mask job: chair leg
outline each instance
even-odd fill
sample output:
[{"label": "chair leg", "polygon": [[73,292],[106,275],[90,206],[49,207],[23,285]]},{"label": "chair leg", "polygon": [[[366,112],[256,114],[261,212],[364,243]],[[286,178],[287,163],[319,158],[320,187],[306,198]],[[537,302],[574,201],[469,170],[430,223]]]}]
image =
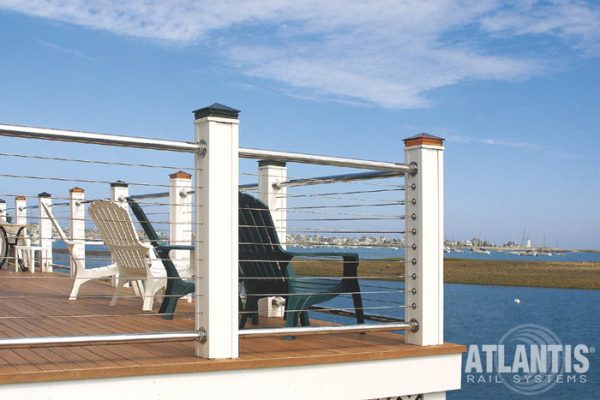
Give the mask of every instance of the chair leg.
[{"label": "chair leg", "polygon": [[310,322],[307,311],[304,311],[300,313],[300,320],[301,326],[306,326],[304,327],[310,326]]},{"label": "chair leg", "polygon": [[91,279],[81,278],[75,278],[75,279],[72,290],[69,296],[69,300],[77,300],[78,295],[81,285],[82,285],[90,280]]},{"label": "chair leg", "polygon": [[124,279],[119,279],[119,281],[111,302],[110,305],[111,306],[115,306],[118,300],[119,295],[121,291],[121,290],[126,282],[126,280]]},{"label": "chair leg", "polygon": [[164,313],[163,318],[170,320],[173,319],[175,311],[177,304],[177,300],[179,299],[172,299],[175,300],[170,302],[166,305]]},{"label": "chair leg", "polygon": [[354,279],[352,280],[348,280],[347,283],[348,286],[346,290],[349,292],[353,293],[352,295],[357,323],[362,324],[364,323],[364,312],[362,298],[360,291],[360,288],[358,280]]},{"label": "chair leg", "polygon": [[359,293],[357,294],[353,294],[352,298],[353,297],[355,312],[357,323],[362,324],[364,324],[364,311],[363,307],[362,298],[360,294]]},{"label": "chair leg", "polygon": [[303,302],[300,296],[289,296],[286,310],[287,314],[286,315],[286,327],[297,327],[300,313],[299,310],[301,310],[301,306]]},{"label": "chair leg", "polygon": [[247,313],[246,315],[245,310],[241,297],[238,297],[238,306],[240,314],[239,317],[239,329],[244,329],[246,323],[248,318],[247,317]]},{"label": "chair leg", "polygon": [[164,319],[172,319],[177,305],[178,300],[182,297],[195,292],[195,284],[181,280],[168,280],[172,282],[171,287],[171,291],[165,290],[162,303],[158,313],[165,314]]},{"label": "chair leg", "polygon": [[245,320],[249,318],[251,319],[253,325],[258,325],[259,321],[258,306],[258,302],[259,298],[257,297],[251,296],[247,298],[244,312]]},{"label": "chair leg", "polygon": [[147,293],[144,295],[143,306],[142,310],[145,311],[152,311],[153,306],[154,302],[154,296],[150,294]]},{"label": "chair leg", "polygon": [[179,297],[174,293],[168,295],[166,291],[159,311],[160,314],[163,314],[163,318],[169,320],[173,319]]},{"label": "chair leg", "polygon": [[155,277],[149,279],[146,283],[143,292],[144,299],[143,306],[143,311],[152,311],[153,306],[156,293],[164,286],[164,282],[160,279]]},{"label": "chair leg", "polygon": [[131,285],[136,296],[143,297],[144,289],[143,282],[138,280],[131,282]]}]

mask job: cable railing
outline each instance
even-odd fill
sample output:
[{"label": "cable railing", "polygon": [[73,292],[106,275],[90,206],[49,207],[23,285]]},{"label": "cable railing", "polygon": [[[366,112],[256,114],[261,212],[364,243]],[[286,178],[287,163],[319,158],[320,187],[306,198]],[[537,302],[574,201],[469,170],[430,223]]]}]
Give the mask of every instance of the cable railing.
[{"label": "cable railing", "polygon": [[[423,293],[421,255],[439,244],[430,243],[433,231],[439,237],[441,226],[419,225],[426,210],[419,200],[423,193],[420,171],[426,162],[417,155],[403,164],[307,154],[237,148],[236,141],[219,140],[223,134],[237,135],[237,116],[231,116],[230,122],[214,121],[208,116],[197,119],[195,142],[186,142],[8,125],[0,125],[0,136],[76,143],[82,154],[93,151],[91,145],[111,146],[125,161],[95,157],[2,150],[0,157],[14,161],[0,173],[1,197],[15,206],[0,202],[0,264],[0,280],[11,287],[11,295],[0,292],[0,302],[22,301],[48,303],[28,315],[0,314],[0,320],[63,321],[108,319],[123,332],[95,322],[98,331],[87,339],[78,334],[0,339],[0,348],[157,341],[162,340],[195,340],[197,355],[212,358],[237,357],[237,337],[286,336],[332,333],[403,331],[414,344],[423,344],[423,296],[440,296],[440,288],[429,288],[434,294]],[[297,163],[369,170],[364,172],[289,178],[287,169]],[[162,318],[190,321],[185,330],[166,332]],[[239,171],[239,158],[259,159],[258,171]],[[153,151],[152,162],[130,160],[127,151]],[[189,154],[190,165],[159,156],[166,153]],[[240,176],[253,177],[257,182],[240,184]],[[44,281],[53,282],[53,290],[39,288]],[[231,315],[228,322],[210,315]]]}]

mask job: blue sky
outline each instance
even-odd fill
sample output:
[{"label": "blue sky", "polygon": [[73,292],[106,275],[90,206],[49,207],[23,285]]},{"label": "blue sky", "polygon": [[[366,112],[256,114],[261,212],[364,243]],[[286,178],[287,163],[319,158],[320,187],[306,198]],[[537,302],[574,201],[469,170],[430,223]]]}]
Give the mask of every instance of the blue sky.
[{"label": "blue sky", "polygon": [[[191,110],[216,102],[241,109],[241,146],[327,154],[402,162],[402,139],[422,131],[446,137],[446,233],[449,238],[483,237],[496,241],[520,240],[524,228],[533,241],[572,247],[600,249],[600,185],[600,134],[600,3],[577,1],[376,1],[366,2],[333,0],[328,2],[275,0],[238,2],[178,1],[0,1],[0,122],[7,123],[188,140],[193,136]],[[51,145],[26,143],[31,151],[49,150]],[[2,139],[3,149],[23,147],[12,140]],[[0,159],[3,170],[13,168],[6,159]],[[100,148],[103,157],[119,157]]]}]

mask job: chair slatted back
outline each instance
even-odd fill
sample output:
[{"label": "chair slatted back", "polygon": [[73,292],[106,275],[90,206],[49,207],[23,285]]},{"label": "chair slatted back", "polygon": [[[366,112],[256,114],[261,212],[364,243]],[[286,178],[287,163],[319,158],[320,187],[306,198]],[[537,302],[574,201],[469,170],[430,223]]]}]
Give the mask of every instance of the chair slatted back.
[{"label": "chair slatted back", "polygon": [[50,220],[56,231],[59,237],[67,246],[70,256],[70,258],[73,263],[75,270],[75,274],[81,268],[81,264],[79,258],[73,255],[73,251],[74,241],[68,238],[66,234],[62,228],[59,222],[49,207],[45,203],[41,202],[41,206],[46,216]]},{"label": "chair slatted back", "polygon": [[115,262],[117,263],[120,275],[124,277],[146,277],[149,266],[150,248],[140,242],[132,221],[127,210],[110,201],[102,200],[93,202],[90,206],[89,211],[104,240],[105,245],[109,248]]},{"label": "chair slatted back", "polygon": [[268,207],[259,200],[248,194],[239,193],[239,272],[240,278],[245,284],[247,293],[271,293],[284,294],[288,292],[286,267],[291,258],[282,248]]}]

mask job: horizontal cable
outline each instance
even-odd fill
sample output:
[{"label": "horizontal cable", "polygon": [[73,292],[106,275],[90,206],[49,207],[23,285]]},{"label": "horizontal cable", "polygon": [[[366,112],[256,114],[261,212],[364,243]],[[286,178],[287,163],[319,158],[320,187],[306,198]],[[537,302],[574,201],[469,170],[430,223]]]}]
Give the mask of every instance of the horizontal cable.
[{"label": "horizontal cable", "polygon": [[305,206],[287,207],[283,208],[279,208],[279,210],[296,210],[315,209],[338,208],[356,208],[375,207],[394,206],[401,205],[405,205],[405,201],[400,201],[396,202],[383,203],[361,204],[353,204],[331,205],[323,205]]},{"label": "horizontal cable", "polygon": [[[39,199],[39,194],[22,194],[6,193],[2,193],[0,196],[5,197],[17,197],[19,196],[27,198],[32,198]],[[66,197],[52,196],[52,199],[57,200],[68,200],[72,199],[70,197]]]},{"label": "horizontal cable", "polygon": [[82,163],[106,165],[132,167],[155,168],[173,170],[185,170],[194,171],[194,168],[178,166],[172,166],[152,164],[138,163],[114,162],[98,160],[72,158],[52,157],[27,154],[18,154],[4,153],[0,152],[0,156],[17,158],[32,159],[56,161],[69,162]]},{"label": "horizontal cable", "polygon": [[391,230],[363,230],[341,229],[313,228],[301,228],[287,227],[287,232],[319,233],[325,233],[348,234],[405,234],[407,231]]},{"label": "horizontal cable", "polygon": [[[330,244],[307,242],[300,242],[289,241],[285,242],[280,242],[279,245],[292,246],[305,246],[309,248],[334,248],[343,249],[372,248],[390,248],[395,249],[406,248],[407,246],[399,244],[367,244],[363,243],[355,244]],[[240,242],[240,244],[247,244],[245,245],[257,244],[252,242]],[[258,244],[267,245],[273,246],[273,243],[258,243]],[[327,240],[327,237],[323,238]],[[335,239],[333,237],[329,239]]]},{"label": "horizontal cable", "polygon": [[[164,220],[164,221],[151,220],[149,221],[144,221],[143,223],[148,223],[152,225],[156,224],[157,225],[161,224],[162,225],[191,225],[193,226],[198,225],[194,222],[189,222],[184,221],[180,222],[173,222]],[[101,221],[110,222],[116,222],[127,223],[132,222],[136,225],[142,223],[134,220],[124,219],[126,220],[120,219],[104,219]],[[51,220],[51,218],[47,217],[31,216],[27,219],[36,221],[43,220]],[[93,218],[85,217],[83,218],[76,218],[77,221],[95,222]],[[62,219],[65,219],[69,216],[62,216]],[[200,225],[204,225],[201,222]]]},{"label": "horizontal cable", "polygon": [[[330,310],[327,306],[322,306],[314,305],[309,308],[309,311],[314,312],[333,314],[338,316],[350,318],[356,318],[356,313],[351,311],[334,310]],[[404,323],[405,321],[404,319],[388,315],[375,314],[371,313],[364,313],[364,319],[381,323],[397,322]]]},{"label": "horizontal cable", "polygon": [[[335,184],[342,185],[340,184],[360,185],[384,188],[399,190],[404,190],[405,186],[402,184],[391,184],[377,183],[370,181],[360,180],[362,181],[341,181],[323,180],[323,178],[333,178],[336,176],[330,177],[321,177],[311,178],[286,176],[284,181],[278,183],[288,188],[303,187],[305,185],[294,185],[294,181],[300,181],[312,184],[310,185],[326,184],[330,185]],[[373,180],[381,180],[385,179],[387,180],[397,178],[403,179],[403,177],[396,174],[387,175],[383,174],[380,176],[374,176],[369,178]],[[259,173],[240,172],[240,175],[258,177]],[[267,177],[272,178],[281,179],[281,175],[268,175]],[[241,186],[253,186],[258,184],[245,184]],[[250,189],[246,188],[244,190],[257,190],[257,188]],[[314,179],[314,183],[310,181]]]},{"label": "horizontal cable", "polygon": [[[56,319],[72,319],[95,318],[113,318],[137,316],[150,317],[163,316],[165,315],[157,312],[145,312],[143,313],[112,314],[97,314],[75,315],[56,315],[46,314],[38,316],[0,316],[0,320],[26,320],[49,319],[47,318]],[[193,316],[197,314],[201,314],[203,313],[185,312],[178,312],[177,315],[180,316]]]},{"label": "horizontal cable", "polygon": [[277,196],[277,198],[286,198],[297,199],[298,197],[307,198],[329,199],[334,200],[346,200],[344,201],[351,200],[361,202],[371,202],[375,201],[386,202],[395,202],[397,199],[389,199],[369,198],[351,197],[351,198],[340,196],[335,196],[320,194],[314,194],[316,195],[311,195],[293,196],[289,195],[283,196]]},{"label": "horizontal cable", "polygon": [[398,290],[378,291],[355,291],[333,292],[307,292],[293,293],[295,292],[287,293],[244,293],[248,297],[254,297],[258,296],[263,297],[282,297],[305,296],[315,296],[324,294],[333,295],[348,295],[359,294],[363,295],[368,294],[384,294],[403,293],[406,291],[403,289],[396,289]]},{"label": "horizontal cable", "polygon": [[337,221],[368,221],[391,220],[403,220],[406,218],[403,216],[396,217],[365,217],[343,218],[297,218],[277,219],[277,221],[302,222],[313,222],[326,221],[330,222]]},{"label": "horizontal cable", "polygon": [[278,198],[293,198],[314,197],[326,196],[339,195],[339,196],[346,195],[362,194],[371,193],[375,193],[390,192],[403,191],[406,189],[402,188],[398,188],[396,189],[387,189],[365,190],[356,191],[336,192],[317,193],[305,194],[291,194],[276,196]]},{"label": "horizontal cable", "polygon": [[[378,306],[360,307],[354,308],[356,307],[327,307],[331,310],[337,310],[341,311],[348,310],[372,310],[395,309],[401,309],[410,308],[413,306],[401,305],[396,305],[392,306]],[[305,309],[289,309],[284,311],[284,313],[300,312],[309,311]],[[248,314],[256,314],[256,311],[239,311],[239,315]]]},{"label": "horizontal cable", "polygon": [[242,281],[248,280],[249,281],[255,280],[274,281],[281,281],[285,280],[294,281],[329,280],[335,281],[342,280],[346,280],[375,279],[385,277],[395,277],[403,279],[405,276],[401,274],[395,274],[389,273],[387,274],[372,274],[368,275],[348,276],[338,276],[334,277],[330,276],[301,276],[282,278],[284,277],[240,277],[239,280]]},{"label": "horizontal cable", "polygon": [[[106,181],[85,179],[73,178],[52,177],[48,176],[19,175],[15,174],[0,174],[0,177],[20,179],[47,180],[53,181],[68,182],[90,183],[93,184],[111,184],[115,181]],[[170,187],[170,185],[164,184],[149,183],[139,182],[127,182],[127,184],[131,186],[160,187]]]},{"label": "horizontal cable", "polygon": [[[384,290],[388,290],[391,288],[388,286],[376,285],[371,282],[360,282],[360,286],[361,288],[372,289]],[[402,278],[404,278],[403,275]]]},{"label": "horizontal cable", "polygon": [[381,214],[359,213],[348,212],[330,211],[322,211],[324,212],[316,211],[308,211],[300,210],[302,211],[294,210],[287,210],[287,213],[303,214],[310,215],[316,215],[339,216],[359,217],[370,218],[388,218],[405,219],[405,215],[391,215]]},{"label": "horizontal cable", "polygon": [[[14,300],[41,299],[65,299],[67,296],[64,294],[57,295],[46,294],[41,295],[22,295],[0,296],[0,300]],[[112,294],[78,294],[77,299],[111,299],[115,296]],[[119,294],[119,299],[143,299],[145,295],[125,294]],[[156,297],[164,298],[162,297],[175,298],[181,298],[181,295],[177,294],[168,295],[164,294],[157,295]],[[204,297],[204,295],[198,294],[199,297]],[[191,293],[192,297],[197,296]]]}]

